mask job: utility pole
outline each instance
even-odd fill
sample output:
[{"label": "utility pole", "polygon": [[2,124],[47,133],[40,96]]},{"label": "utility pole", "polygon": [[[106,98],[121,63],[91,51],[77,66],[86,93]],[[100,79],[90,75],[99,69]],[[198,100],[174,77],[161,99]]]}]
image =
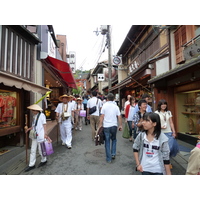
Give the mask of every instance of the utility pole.
[{"label": "utility pole", "polygon": [[[107,38],[108,52],[108,89],[111,89],[111,77],[112,79],[111,75],[112,71],[111,73],[112,67],[112,56],[111,45],[112,47],[111,42],[111,26],[109,25],[102,25],[101,28],[101,34],[104,35],[106,34]],[[98,31],[93,31],[97,34]]]},{"label": "utility pole", "polygon": [[111,89],[111,75],[112,71],[111,73],[112,67],[112,58],[111,43],[111,27],[110,25],[106,26],[108,27],[107,37],[108,47],[108,78],[109,76],[108,85],[108,89]]}]

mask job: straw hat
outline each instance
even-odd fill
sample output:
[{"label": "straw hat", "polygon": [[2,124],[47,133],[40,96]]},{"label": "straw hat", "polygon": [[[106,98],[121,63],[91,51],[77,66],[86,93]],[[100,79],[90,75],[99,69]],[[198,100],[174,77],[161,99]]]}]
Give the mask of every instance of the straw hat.
[{"label": "straw hat", "polygon": [[69,95],[70,98],[74,98],[74,96],[73,95]]},{"label": "straw hat", "polygon": [[59,102],[60,100],[61,102],[64,97],[69,98],[70,98],[70,96],[65,94],[59,97]]},{"label": "straw hat", "polygon": [[40,105],[34,104],[27,107],[27,108],[31,110],[33,110],[42,111],[43,109],[39,106]]},{"label": "straw hat", "polygon": [[82,101],[83,100],[79,97],[75,100],[79,101],[78,100]]}]

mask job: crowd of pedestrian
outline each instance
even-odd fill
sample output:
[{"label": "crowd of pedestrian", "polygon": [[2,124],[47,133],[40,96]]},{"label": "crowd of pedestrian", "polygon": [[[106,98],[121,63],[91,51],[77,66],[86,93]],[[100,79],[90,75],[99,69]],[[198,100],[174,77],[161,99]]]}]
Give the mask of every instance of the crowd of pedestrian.
[{"label": "crowd of pedestrian", "polygon": [[[129,141],[133,143],[133,154],[136,164],[136,170],[141,172],[144,175],[170,175],[171,171],[170,156],[176,156],[179,150],[176,141],[176,133],[173,122],[171,110],[169,112],[167,101],[163,99],[158,102],[158,106],[156,111],[152,113],[152,109],[149,103],[150,97],[148,94],[144,94],[139,101],[130,95],[127,96],[127,100],[124,105],[125,123],[127,123],[129,128]],[[91,130],[91,140],[95,142],[98,130],[103,127],[105,146],[106,162],[111,163],[116,156],[117,138],[116,140],[117,130],[122,131],[122,118],[120,110],[115,100],[114,94],[110,93],[105,97],[95,91],[94,91],[89,95],[84,95],[82,98],[64,94],[59,98],[60,102],[55,109],[56,119],[59,124],[59,128],[62,142],[63,145],[70,149],[72,148],[72,129],[82,131],[83,118],[86,125],[90,124]],[[40,155],[41,155],[41,161],[38,167],[44,166],[47,162],[47,159],[41,152],[40,142],[48,138],[46,130],[46,120],[45,116],[42,112],[42,108],[35,104],[28,107],[33,113],[33,120],[32,127],[26,129],[26,132],[34,129],[37,134],[36,138],[31,138],[32,141],[29,166],[25,170],[26,172],[35,168],[37,146]],[[193,154],[190,160],[194,160],[195,155],[199,156],[199,146],[193,150]],[[188,165],[191,169],[186,172],[189,174],[193,166],[197,167],[198,163],[193,161],[193,165]],[[174,147],[175,144],[176,150]]]}]

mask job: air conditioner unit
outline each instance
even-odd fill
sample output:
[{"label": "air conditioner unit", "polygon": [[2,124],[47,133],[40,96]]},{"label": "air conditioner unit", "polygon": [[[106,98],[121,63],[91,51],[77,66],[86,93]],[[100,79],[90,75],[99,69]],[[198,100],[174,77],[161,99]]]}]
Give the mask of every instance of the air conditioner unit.
[{"label": "air conditioner unit", "polygon": [[185,60],[188,60],[197,56],[200,55],[200,40],[196,40],[193,44],[191,44],[186,47],[185,48],[183,51],[183,53]]}]

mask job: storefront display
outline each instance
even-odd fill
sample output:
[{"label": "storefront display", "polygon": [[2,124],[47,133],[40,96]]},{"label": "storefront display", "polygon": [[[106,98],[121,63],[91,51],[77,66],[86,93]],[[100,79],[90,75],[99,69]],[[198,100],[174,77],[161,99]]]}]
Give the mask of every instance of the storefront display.
[{"label": "storefront display", "polygon": [[196,139],[200,134],[200,91],[189,91],[191,92],[187,92],[179,93],[177,95],[177,102],[178,120],[178,132],[192,137]]},{"label": "storefront display", "polygon": [[16,108],[17,102],[17,93],[15,92],[4,90],[0,90],[0,129],[6,128],[9,127],[14,126],[16,125],[17,107]]}]

